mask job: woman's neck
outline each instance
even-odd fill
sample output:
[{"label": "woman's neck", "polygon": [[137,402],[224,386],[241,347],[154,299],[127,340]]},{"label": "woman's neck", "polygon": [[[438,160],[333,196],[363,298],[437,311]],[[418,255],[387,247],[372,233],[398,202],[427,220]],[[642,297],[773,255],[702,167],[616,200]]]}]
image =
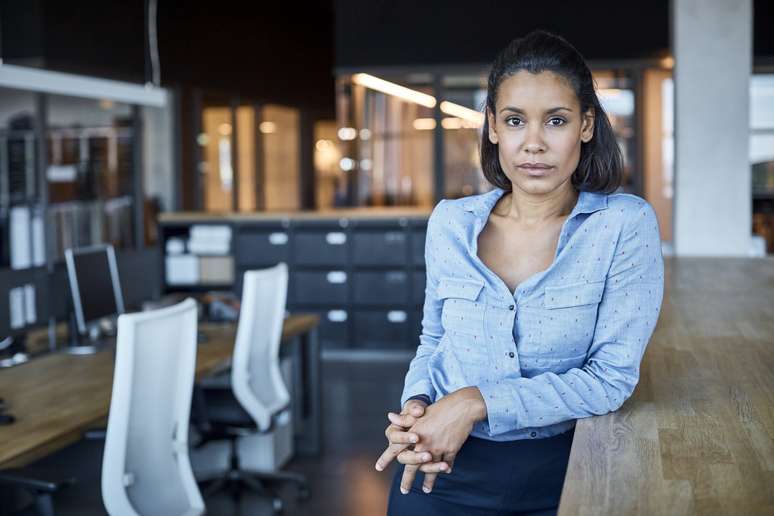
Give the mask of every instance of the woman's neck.
[{"label": "woman's neck", "polygon": [[565,217],[571,213],[578,200],[579,194],[569,182],[567,186],[546,194],[535,195],[517,189],[504,196],[498,210],[498,215],[504,216],[526,226],[539,226],[557,219]]}]

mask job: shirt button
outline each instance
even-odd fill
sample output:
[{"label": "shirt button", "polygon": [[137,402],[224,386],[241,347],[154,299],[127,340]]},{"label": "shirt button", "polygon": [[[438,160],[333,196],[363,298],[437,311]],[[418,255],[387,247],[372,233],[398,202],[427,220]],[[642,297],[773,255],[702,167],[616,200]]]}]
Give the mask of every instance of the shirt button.
[{"label": "shirt button", "polygon": [[514,358],[515,355],[514,352],[509,352],[508,355],[510,358]]},{"label": "shirt button", "polygon": [[513,311],[515,307],[513,306],[515,305],[509,305],[508,309],[511,311]]},{"label": "shirt button", "polygon": [[536,432],[534,431],[532,431],[530,435],[532,436],[530,437],[534,437],[532,438],[536,437]]}]

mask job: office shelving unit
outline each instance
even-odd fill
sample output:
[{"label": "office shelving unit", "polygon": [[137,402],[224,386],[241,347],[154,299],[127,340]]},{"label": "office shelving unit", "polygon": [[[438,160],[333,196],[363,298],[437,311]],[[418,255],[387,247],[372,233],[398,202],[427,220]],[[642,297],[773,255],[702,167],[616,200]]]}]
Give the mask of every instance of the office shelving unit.
[{"label": "office shelving unit", "polygon": [[[425,287],[424,248],[427,216],[387,217],[344,217],[322,216],[318,218],[284,216],[273,218],[265,215],[259,218],[244,217],[203,220],[162,219],[159,230],[164,250],[166,239],[184,234],[192,224],[230,225],[232,232],[231,252],[234,258],[234,284],[222,286],[241,296],[241,278],[246,270],[269,267],[281,261],[288,264],[290,273],[287,305],[291,312],[315,313],[321,315],[320,338],[324,350],[343,350],[403,351],[415,348],[420,330]],[[165,284],[165,291],[207,291],[215,288],[205,285],[178,286]]]}]

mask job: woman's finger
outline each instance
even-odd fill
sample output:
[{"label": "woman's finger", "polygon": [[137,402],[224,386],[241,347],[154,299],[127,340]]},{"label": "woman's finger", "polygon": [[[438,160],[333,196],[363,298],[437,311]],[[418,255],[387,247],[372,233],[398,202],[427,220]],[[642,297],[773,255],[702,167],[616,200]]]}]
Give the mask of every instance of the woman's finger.
[{"label": "woman's finger", "polygon": [[441,473],[448,472],[450,466],[445,462],[430,462],[419,465],[419,470],[427,474],[430,473]]},{"label": "woman's finger", "polygon": [[443,461],[448,464],[448,469],[444,472],[448,473],[451,473],[455,459],[456,459],[456,453],[445,453],[443,456]]},{"label": "woman's finger", "polygon": [[424,475],[423,486],[422,488],[425,493],[430,493],[432,490],[437,477],[437,473],[427,473]]},{"label": "woman's finger", "polygon": [[418,443],[419,437],[416,433],[410,432],[406,432],[402,427],[398,427],[394,425],[390,425],[385,432],[385,434],[390,444],[413,444]]},{"label": "woman's finger", "polygon": [[377,460],[375,464],[375,469],[378,471],[383,471],[395,458],[399,453],[405,449],[407,445],[395,444],[390,444],[385,450],[382,454]]},{"label": "woman's finger", "polygon": [[413,465],[406,465],[403,474],[400,485],[400,490],[402,494],[406,494],[409,492],[415,478],[418,467]]},{"label": "woman's finger", "polygon": [[428,452],[418,452],[410,450],[403,450],[397,455],[397,459],[400,463],[408,465],[420,465],[432,461],[432,455]]},{"label": "woman's finger", "polygon": [[422,402],[412,400],[407,403],[404,409],[400,414],[409,414],[415,417],[420,417],[424,414],[426,405]]},{"label": "woman's finger", "polygon": [[416,418],[414,416],[407,414],[401,414],[401,415],[390,412],[389,411],[388,416],[389,421],[394,424],[405,428],[409,428],[413,426],[416,422]]}]

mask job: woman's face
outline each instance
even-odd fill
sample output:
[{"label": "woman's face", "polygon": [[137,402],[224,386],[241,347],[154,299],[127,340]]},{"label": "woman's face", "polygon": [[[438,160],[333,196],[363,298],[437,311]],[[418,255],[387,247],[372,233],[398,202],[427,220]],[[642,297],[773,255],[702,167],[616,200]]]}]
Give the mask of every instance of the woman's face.
[{"label": "woman's face", "polygon": [[579,101],[573,89],[562,76],[546,71],[536,74],[520,71],[501,82],[496,99],[496,113],[487,112],[489,124],[489,140],[498,146],[499,160],[502,168],[515,190],[537,195],[550,193],[559,189],[571,187],[570,177],[577,167],[580,157],[581,143],[590,141],[593,135],[594,114],[593,109],[581,114]]}]

